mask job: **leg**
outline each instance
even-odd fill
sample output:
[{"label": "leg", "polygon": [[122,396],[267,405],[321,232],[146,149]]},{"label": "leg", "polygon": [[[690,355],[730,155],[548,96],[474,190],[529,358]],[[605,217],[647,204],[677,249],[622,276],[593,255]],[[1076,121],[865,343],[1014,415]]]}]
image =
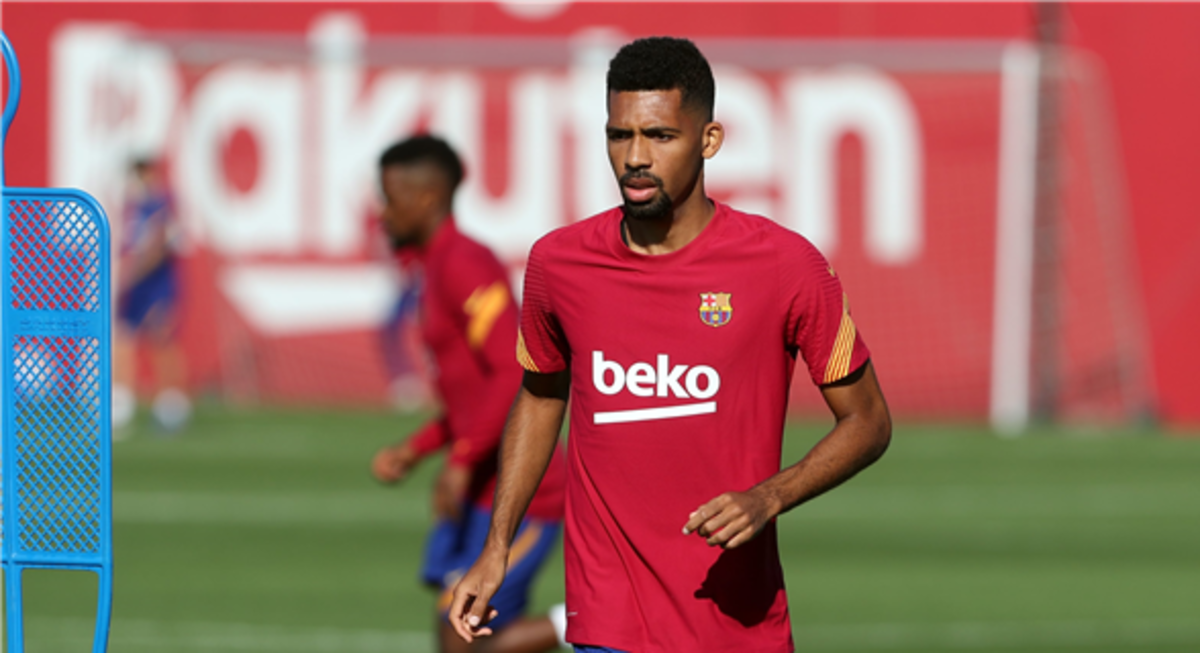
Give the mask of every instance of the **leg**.
[{"label": "leg", "polygon": [[156,420],[162,428],[172,431],[182,428],[191,416],[191,401],[186,391],[186,361],[178,339],[174,301],[165,299],[155,304],[149,312],[145,321],[145,332],[152,351],[152,359],[155,378],[153,412]]}]

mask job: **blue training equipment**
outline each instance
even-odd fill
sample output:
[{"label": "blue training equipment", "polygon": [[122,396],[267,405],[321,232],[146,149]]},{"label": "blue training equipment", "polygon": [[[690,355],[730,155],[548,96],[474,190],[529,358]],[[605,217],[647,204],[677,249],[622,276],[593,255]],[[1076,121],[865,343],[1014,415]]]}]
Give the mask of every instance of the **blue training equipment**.
[{"label": "blue training equipment", "polygon": [[[25,653],[21,575],[25,569],[85,570],[99,574],[99,591],[93,653],[106,652],[111,614],[112,583],[111,432],[111,333],[109,233],[105,212],[93,198],[78,190],[6,187],[0,166],[0,194],[3,210],[1,281],[3,318],[0,333],[3,344],[2,419],[2,559],[4,573],[8,653]],[[21,83],[16,56],[6,35],[0,35],[9,82],[0,135],[0,155],[19,102]]]}]

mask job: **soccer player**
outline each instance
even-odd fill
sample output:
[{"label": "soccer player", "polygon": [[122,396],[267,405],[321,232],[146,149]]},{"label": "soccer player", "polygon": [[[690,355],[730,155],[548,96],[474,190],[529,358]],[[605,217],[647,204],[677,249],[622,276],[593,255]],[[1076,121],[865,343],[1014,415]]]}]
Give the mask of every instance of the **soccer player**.
[{"label": "soccer player", "polygon": [[152,159],[139,159],[131,165],[132,181],[127,202],[119,252],[117,318],[114,358],[113,421],[118,430],[133,420],[136,403],[136,349],[139,342],[147,343],[151,351],[155,383],[152,415],[159,427],[168,431],[180,429],[186,424],[191,412],[191,402],[185,390],[186,366],[182,349],[177,339],[179,292],[178,263],[176,252],[179,232],[175,217],[174,203],[159,162]]},{"label": "soccer player", "polygon": [[447,458],[434,486],[434,508],[438,521],[427,542],[422,579],[443,592],[438,604],[441,651],[537,652],[558,648],[565,624],[564,609],[558,605],[552,617],[523,618],[535,573],[552,550],[561,525],[566,468],[559,453],[547,452],[548,472],[531,501],[526,517],[514,524],[515,542],[504,559],[510,575],[491,600],[506,613],[494,625],[497,640],[470,645],[456,637],[446,618],[453,586],[481,551],[490,520],[500,438],[506,416],[521,383],[522,371],[512,353],[517,339],[518,315],[504,268],[488,249],[458,231],[451,213],[453,198],[464,172],[457,155],[442,139],[422,134],[396,144],[383,153],[379,162],[381,187],[386,201],[383,222],[395,248],[412,247],[422,261],[423,281],[419,307],[422,337],[438,370],[435,386],[445,411],[405,441],[378,452],[371,467],[377,479],[389,485],[403,479],[428,453],[447,448]]},{"label": "soccer player", "polygon": [[[514,534],[543,469],[551,458],[567,405],[571,408],[565,538],[567,639],[579,650],[644,653],[726,651],[783,652],[794,650],[777,544],[775,518],[843,482],[881,456],[890,441],[890,416],[836,272],[806,239],[768,220],[707,199],[704,188],[704,162],[722,147],[723,129],[713,118],[714,80],[704,55],[688,40],[656,37],[634,41],[617,52],[608,69],[607,151],[624,200],[623,205],[550,233],[535,244],[528,260],[517,356],[527,371],[504,432],[492,524],[483,553],[454,590],[452,625],[467,642],[492,633],[488,619],[504,615],[492,597],[503,580]],[[835,418],[834,428],[801,460],[781,470],[781,447],[789,385],[798,355]]]}]

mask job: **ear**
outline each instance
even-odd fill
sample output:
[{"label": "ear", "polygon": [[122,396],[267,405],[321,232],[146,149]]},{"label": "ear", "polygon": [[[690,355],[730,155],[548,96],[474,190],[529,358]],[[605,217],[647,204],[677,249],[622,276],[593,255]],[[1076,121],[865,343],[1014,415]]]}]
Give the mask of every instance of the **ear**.
[{"label": "ear", "polygon": [[430,176],[424,179],[422,184],[414,191],[414,204],[423,212],[433,213],[448,208],[450,202],[448,190],[441,179]]},{"label": "ear", "polygon": [[702,155],[705,159],[709,159],[716,155],[723,143],[724,137],[724,129],[721,123],[713,121],[706,124],[703,129],[702,136]]}]

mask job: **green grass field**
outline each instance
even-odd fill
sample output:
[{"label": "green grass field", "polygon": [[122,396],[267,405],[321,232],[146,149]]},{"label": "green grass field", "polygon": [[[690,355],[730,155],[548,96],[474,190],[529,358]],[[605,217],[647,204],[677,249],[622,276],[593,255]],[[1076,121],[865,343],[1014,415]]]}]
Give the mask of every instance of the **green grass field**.
[{"label": "green grass field", "polygon": [[[976,428],[900,426],[886,458],[851,483],[781,519],[781,541],[798,650],[854,652],[1000,651],[1200,652],[1200,439],[1169,438],[1147,433],[1037,434],[1014,440],[997,439]],[[428,501],[433,464],[400,488],[383,489],[368,477],[367,464],[376,448],[405,434],[417,420],[385,413],[206,409],[183,436],[163,439],[144,429],[115,445],[116,597],[110,651],[117,653],[218,652],[367,653],[432,651],[432,597],[415,582],[421,545],[430,517]],[[95,582],[88,574],[44,571],[27,574],[27,652],[64,653],[89,650]],[[561,599],[561,558],[555,558],[537,587],[536,607],[543,608]],[[788,434],[785,460],[795,460],[814,442],[822,427],[797,425]]]}]

